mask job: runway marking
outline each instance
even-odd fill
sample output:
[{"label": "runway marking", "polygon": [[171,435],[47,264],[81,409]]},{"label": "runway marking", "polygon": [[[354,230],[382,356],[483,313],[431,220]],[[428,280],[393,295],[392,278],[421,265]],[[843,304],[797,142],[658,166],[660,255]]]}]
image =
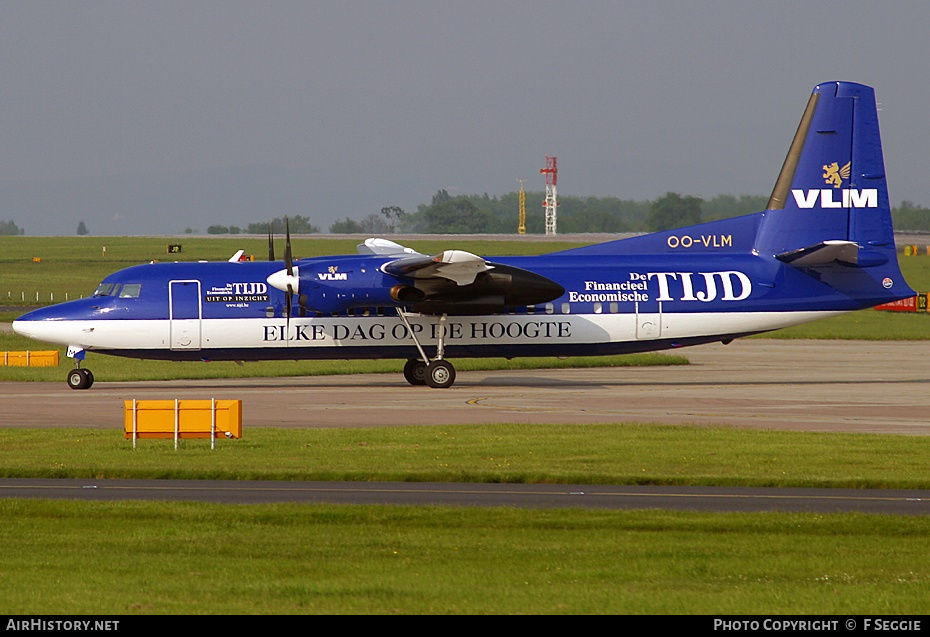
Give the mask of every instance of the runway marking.
[{"label": "runway marking", "polygon": [[[511,395],[489,396],[467,399],[466,405],[477,406],[506,412],[529,413],[537,412],[540,413],[564,413],[568,412],[587,413],[598,413],[611,414],[614,410],[607,409],[595,410],[591,410],[584,408],[577,408],[571,409],[564,406],[553,406],[549,407],[539,406],[518,406],[491,404],[491,401],[497,401],[515,399],[526,399],[529,397],[525,394],[515,394]],[[563,392],[559,395],[563,397],[565,393],[579,394],[581,392]]]}]

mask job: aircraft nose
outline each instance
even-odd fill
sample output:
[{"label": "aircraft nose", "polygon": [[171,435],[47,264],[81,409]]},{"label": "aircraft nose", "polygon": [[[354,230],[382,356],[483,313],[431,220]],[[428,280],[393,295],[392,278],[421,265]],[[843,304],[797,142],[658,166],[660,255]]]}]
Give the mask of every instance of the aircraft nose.
[{"label": "aircraft nose", "polygon": [[13,332],[21,336],[32,337],[35,331],[34,328],[38,321],[44,320],[47,308],[42,308],[27,313],[19,317],[12,322],[12,328]]},{"label": "aircraft nose", "polygon": [[69,321],[67,316],[61,311],[66,304],[57,305],[38,309],[18,317],[12,324],[13,331],[17,334],[37,341],[66,344],[72,341],[73,321]]},{"label": "aircraft nose", "polygon": [[42,322],[30,319],[25,319],[22,317],[13,321],[12,326],[13,332],[21,336],[37,340],[41,340],[40,335],[42,331],[41,328]]},{"label": "aircraft nose", "polygon": [[12,324],[12,329],[14,333],[24,336],[28,336],[25,332],[25,322],[20,320],[14,320]]}]

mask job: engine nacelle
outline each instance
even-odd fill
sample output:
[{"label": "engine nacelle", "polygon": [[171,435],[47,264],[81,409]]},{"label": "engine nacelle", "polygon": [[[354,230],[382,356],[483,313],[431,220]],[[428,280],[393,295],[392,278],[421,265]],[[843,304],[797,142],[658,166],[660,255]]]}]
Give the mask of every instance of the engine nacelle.
[{"label": "engine nacelle", "polygon": [[468,315],[504,312],[508,306],[526,306],[547,302],[564,294],[564,289],[557,283],[530,271],[502,264],[491,264],[477,257],[466,261],[464,267],[453,259],[441,262],[421,255],[388,262],[389,267],[370,257],[303,260],[288,273],[286,269],[274,273],[267,278],[268,284],[291,295],[295,306],[323,314],[333,314],[360,307],[390,307],[405,306],[416,312],[431,314],[455,314]]},{"label": "engine nacelle", "polygon": [[422,298],[422,293],[410,286],[398,285],[395,279],[387,276],[374,266],[354,260],[324,261],[320,260],[304,261],[293,267],[291,276],[284,269],[274,273],[267,278],[269,285],[293,295],[293,306],[324,314],[340,313],[355,307],[392,307],[400,303],[412,303],[407,299]]}]

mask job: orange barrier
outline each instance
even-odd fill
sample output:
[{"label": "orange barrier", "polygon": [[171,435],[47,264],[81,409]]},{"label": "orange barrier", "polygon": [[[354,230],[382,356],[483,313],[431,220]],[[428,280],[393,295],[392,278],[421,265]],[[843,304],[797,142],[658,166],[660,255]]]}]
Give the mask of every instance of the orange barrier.
[{"label": "orange barrier", "polygon": [[242,417],[241,400],[124,400],[124,437],[132,440],[135,448],[135,441],[140,438],[175,438],[175,449],[180,438],[210,438],[212,448],[218,435],[230,438],[242,438]]},{"label": "orange barrier", "polygon": [[55,367],[59,366],[59,350],[26,351],[5,351],[0,354],[0,362],[3,366],[36,367]]}]

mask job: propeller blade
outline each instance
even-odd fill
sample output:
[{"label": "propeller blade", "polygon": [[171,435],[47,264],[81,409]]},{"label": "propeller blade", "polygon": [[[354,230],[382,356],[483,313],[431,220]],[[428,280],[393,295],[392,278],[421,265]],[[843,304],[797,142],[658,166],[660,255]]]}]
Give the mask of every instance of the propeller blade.
[{"label": "propeller blade", "polygon": [[291,309],[294,291],[292,280],[294,272],[291,246],[289,228],[289,221],[287,216],[285,216],[286,245],[285,246],[285,263],[288,279],[286,297],[286,334],[289,334],[289,323],[291,316]]},{"label": "propeller blade", "polygon": [[285,216],[286,243],[285,250],[285,264],[288,276],[293,275],[293,265],[289,227],[289,222],[288,217]]},{"label": "propeller blade", "polygon": [[[288,217],[284,217],[286,239],[284,259],[285,263],[285,269],[271,274],[266,278],[269,285],[285,292],[285,305],[283,310],[286,320],[286,332],[288,335],[294,294],[299,291],[299,279],[298,268],[294,266],[291,246]],[[271,229],[269,229],[269,258],[274,261],[273,245],[271,239]]]}]

